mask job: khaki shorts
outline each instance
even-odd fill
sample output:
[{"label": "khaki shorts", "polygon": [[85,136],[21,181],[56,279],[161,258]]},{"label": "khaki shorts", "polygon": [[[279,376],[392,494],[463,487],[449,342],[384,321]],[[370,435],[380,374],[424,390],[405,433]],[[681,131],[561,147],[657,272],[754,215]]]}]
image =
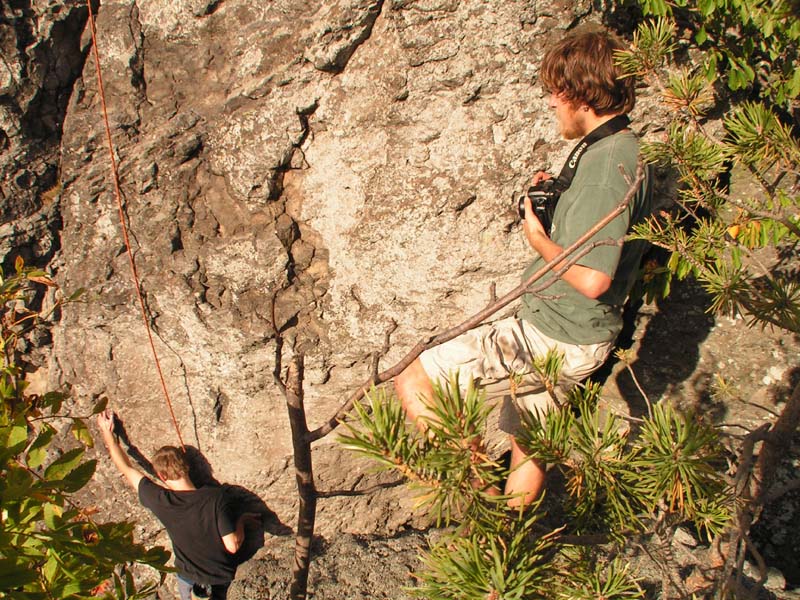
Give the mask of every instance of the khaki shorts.
[{"label": "khaki shorts", "polygon": [[499,426],[504,431],[514,434],[519,428],[519,416],[510,396],[512,374],[523,377],[517,387],[516,396],[520,407],[541,415],[555,406],[553,400],[532,368],[534,356],[545,356],[551,348],[564,356],[558,387],[566,391],[600,367],[605,361],[614,345],[614,341],[582,345],[574,345],[549,338],[524,319],[511,317],[478,327],[450,341],[426,351],[420,357],[423,368],[432,380],[444,383],[457,370],[460,385],[466,388],[470,380],[483,387],[489,400],[502,398],[503,402]]}]

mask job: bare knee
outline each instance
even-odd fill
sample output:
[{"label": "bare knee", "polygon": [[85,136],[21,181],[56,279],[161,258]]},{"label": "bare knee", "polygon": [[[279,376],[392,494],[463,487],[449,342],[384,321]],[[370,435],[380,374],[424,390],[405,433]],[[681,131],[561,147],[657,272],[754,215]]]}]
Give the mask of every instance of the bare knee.
[{"label": "bare knee", "polygon": [[508,501],[508,506],[514,508],[531,504],[539,497],[544,486],[546,473],[544,464],[527,454],[517,443],[514,437],[510,436],[512,454],[511,459],[511,470],[506,485],[506,494],[512,496]]},{"label": "bare knee", "polygon": [[427,408],[432,399],[433,387],[419,359],[415,359],[406,369],[394,378],[394,384],[397,395],[410,419],[415,422],[421,416],[427,413]]},{"label": "bare knee", "polygon": [[394,378],[394,385],[397,396],[407,411],[407,405],[417,394],[418,384],[416,370],[413,362],[407,368]]}]

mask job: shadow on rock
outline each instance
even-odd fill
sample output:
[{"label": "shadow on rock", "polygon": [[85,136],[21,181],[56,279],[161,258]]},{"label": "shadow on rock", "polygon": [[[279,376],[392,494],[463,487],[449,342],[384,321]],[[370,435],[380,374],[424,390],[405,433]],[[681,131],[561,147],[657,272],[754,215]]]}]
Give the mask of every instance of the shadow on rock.
[{"label": "shadow on rock", "polygon": [[220,482],[213,476],[213,468],[201,451],[195,447],[190,445],[184,446],[185,457],[189,465],[189,477],[196,487],[213,486],[221,486]]},{"label": "shadow on rock", "polygon": [[[707,337],[714,323],[714,318],[705,311],[710,302],[709,297],[698,283],[687,281],[675,281],[670,296],[657,303],[657,310],[647,323],[638,348],[637,359],[631,366],[639,384],[652,402],[658,401],[663,395],[690,378],[697,366],[700,355],[700,345]],[[646,403],[629,371],[624,369],[618,372],[615,381],[622,397],[628,405],[631,416],[640,417],[647,414]],[[626,305],[623,329],[617,341],[616,348],[627,349],[633,347],[638,322],[643,316],[639,310],[642,304]],[[614,366],[619,361],[613,355],[591,379],[604,383],[611,374]],[[701,397],[708,396],[703,390],[697,390]]]},{"label": "shadow on rock", "polygon": [[114,427],[113,431],[125,448],[127,453],[134,462],[148,475],[156,481],[159,481],[152,464],[149,460],[130,439],[126,429],[124,423],[119,415],[115,413],[114,418]]},{"label": "shadow on rock", "polygon": [[[772,568],[768,572],[768,580],[783,590],[800,590],[800,490],[796,466],[800,460],[800,431],[795,431],[790,441],[785,444],[784,450],[776,469],[767,504],[751,531],[753,543]],[[800,368],[795,368],[787,374],[783,384],[776,392],[776,400],[788,400],[796,386],[800,385]]]},{"label": "shadow on rock", "polygon": [[292,528],[281,522],[276,513],[268,507],[264,501],[257,495],[244,487],[224,484],[229,504],[234,515],[253,515],[252,519],[245,519],[245,541],[235,556],[241,564],[253,557],[258,550],[264,546],[265,540],[265,533],[275,536],[290,536],[293,532]]}]

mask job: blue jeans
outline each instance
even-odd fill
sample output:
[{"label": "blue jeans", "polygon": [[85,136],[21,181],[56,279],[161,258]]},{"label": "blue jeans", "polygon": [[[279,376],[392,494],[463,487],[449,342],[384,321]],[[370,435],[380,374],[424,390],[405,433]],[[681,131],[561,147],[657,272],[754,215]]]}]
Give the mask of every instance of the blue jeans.
[{"label": "blue jeans", "polygon": [[[181,600],[191,600],[191,595],[192,589],[195,584],[187,579],[180,575],[177,575],[178,585],[178,589]],[[226,584],[214,584],[206,587],[206,589],[210,588],[209,600],[226,600],[227,596],[227,593],[230,583]]]}]

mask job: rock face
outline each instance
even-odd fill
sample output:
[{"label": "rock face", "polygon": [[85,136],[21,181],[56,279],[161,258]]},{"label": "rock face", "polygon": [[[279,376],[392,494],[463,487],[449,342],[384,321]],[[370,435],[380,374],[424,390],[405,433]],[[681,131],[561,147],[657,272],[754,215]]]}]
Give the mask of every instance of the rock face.
[{"label": "rock face", "polygon": [[65,114],[75,81],[80,77],[83,68],[86,49],[79,44],[88,12],[83,2],[76,0],[67,2],[3,2],[0,6],[0,144],[0,253],[4,258],[3,267],[6,272],[16,256],[23,256],[29,264],[46,265],[58,249],[60,219],[56,200],[59,184],[59,150]]},{"label": "rock face", "polygon": [[[289,523],[295,518],[290,434],[284,399],[272,379],[276,363],[275,327],[283,333],[283,364],[294,351],[306,353],[306,405],[310,428],[328,420],[353,389],[369,376],[373,354],[391,341],[380,368],[391,366],[420,339],[456,324],[488,303],[493,282],[499,294],[515,286],[528,256],[513,202],[538,168],[558,169],[568,147],[559,140],[536,76],[543,49],[581,19],[595,19],[589,2],[414,0],[282,0],[275,2],[191,0],[147,2],[105,1],[97,8],[97,36],[124,211],[148,317],[183,441],[199,448],[216,468],[217,477],[257,492]],[[177,441],[150,350],[125,249],[113,186],[85,5],[77,2],[31,2],[40,8],[1,9],[5,62],[0,87],[2,118],[0,181],[4,216],[38,215],[48,197],[60,237],[28,236],[60,251],[50,265],[65,290],[85,289],[84,302],[66,307],[56,328],[48,375],[50,384],[71,384],[76,401],[87,405],[106,394],[144,452]],[[366,465],[333,450],[331,435],[317,446],[322,480],[352,488]],[[362,531],[399,528],[410,516],[410,501],[401,489],[390,488],[385,503],[406,517],[364,522]],[[345,501],[319,518],[322,534],[352,525],[359,505]],[[105,460],[98,476],[99,483],[122,486]],[[35,32],[18,24],[35,13]],[[33,69],[33,58],[43,56],[47,67]]]}]

